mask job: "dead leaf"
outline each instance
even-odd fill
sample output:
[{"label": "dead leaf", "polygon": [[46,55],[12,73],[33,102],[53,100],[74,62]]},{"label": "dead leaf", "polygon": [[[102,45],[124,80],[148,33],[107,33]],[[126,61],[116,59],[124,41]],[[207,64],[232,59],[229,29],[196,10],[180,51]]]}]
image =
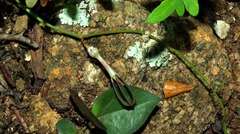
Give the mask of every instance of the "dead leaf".
[{"label": "dead leaf", "polygon": [[189,91],[193,89],[194,87],[191,85],[181,83],[177,82],[173,82],[168,80],[166,80],[165,85],[163,89],[164,94],[164,98],[168,98],[184,93]]},{"label": "dead leaf", "polygon": [[33,84],[33,88],[32,92],[35,94],[36,94],[40,91],[43,84],[46,79],[44,67],[43,62],[43,46],[44,42],[43,37],[44,36],[43,31],[39,25],[37,24],[35,24],[33,28],[33,41],[37,42],[39,44],[39,48],[35,50],[31,50],[31,59],[30,63],[33,74],[34,74],[35,80]]},{"label": "dead leaf", "polygon": [[40,0],[40,4],[43,8],[44,7],[47,5],[48,0]]}]

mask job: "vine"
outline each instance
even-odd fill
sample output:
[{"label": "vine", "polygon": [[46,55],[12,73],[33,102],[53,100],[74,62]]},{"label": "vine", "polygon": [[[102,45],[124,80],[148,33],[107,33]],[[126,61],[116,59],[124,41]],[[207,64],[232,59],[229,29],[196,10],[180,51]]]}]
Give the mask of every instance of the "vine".
[{"label": "vine", "polygon": [[[21,0],[16,0],[16,1],[20,6],[22,8],[28,13],[32,16],[43,25],[48,27],[52,29],[56,32],[60,34],[66,35],[72,37],[79,39],[86,39],[95,37],[99,36],[115,34],[124,33],[136,34],[143,35],[146,33],[144,31],[136,30],[122,30],[104,31],[98,32],[82,35],[72,32],[64,30],[52,25],[52,24],[46,22],[35,14],[23,4],[19,1]],[[197,74],[197,75],[202,81],[207,88],[211,90],[213,94],[216,98],[222,110],[222,117],[223,115],[222,121],[224,133],[227,133],[227,127],[225,122],[226,118],[226,111],[223,103],[216,90],[212,88],[211,87],[211,81],[206,77],[194,66],[192,62],[190,62],[186,56],[179,51],[170,46],[165,44],[158,38],[152,35],[149,35],[150,38],[155,40],[160,43],[159,44],[163,45],[169,49],[169,51],[173,53],[181,59],[193,72]],[[222,85],[221,83],[216,81],[215,84],[219,86]]]}]

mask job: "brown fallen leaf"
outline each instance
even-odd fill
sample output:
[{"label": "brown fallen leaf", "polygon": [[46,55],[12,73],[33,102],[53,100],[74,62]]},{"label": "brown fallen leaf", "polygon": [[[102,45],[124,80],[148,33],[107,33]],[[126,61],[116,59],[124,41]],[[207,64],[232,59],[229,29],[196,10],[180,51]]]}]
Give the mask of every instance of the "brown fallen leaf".
[{"label": "brown fallen leaf", "polygon": [[40,4],[43,8],[44,7],[47,5],[48,0],[40,0]]},{"label": "brown fallen leaf", "polygon": [[41,27],[37,24],[35,24],[33,28],[33,32],[32,36],[33,40],[34,41],[39,44],[39,45],[38,49],[34,50],[31,50],[31,59],[30,63],[32,71],[34,75],[35,80],[34,78],[33,88],[32,90],[33,94],[35,94],[39,93],[41,89],[43,84],[46,79],[45,71],[43,61],[43,52],[44,38],[44,33]]},{"label": "brown fallen leaf", "polygon": [[194,87],[191,85],[181,83],[177,82],[173,82],[168,80],[166,80],[165,85],[163,89],[164,94],[164,98],[168,98],[184,93],[189,91],[193,89]]}]

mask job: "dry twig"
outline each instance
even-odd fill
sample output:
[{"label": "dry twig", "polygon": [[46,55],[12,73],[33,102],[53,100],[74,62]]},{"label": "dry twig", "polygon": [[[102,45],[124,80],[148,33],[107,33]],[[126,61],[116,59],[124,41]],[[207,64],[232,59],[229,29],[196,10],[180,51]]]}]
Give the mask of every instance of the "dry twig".
[{"label": "dry twig", "polygon": [[0,40],[10,40],[19,41],[24,43],[31,47],[36,48],[40,47],[38,46],[40,45],[30,39],[26,37],[23,36],[23,33],[17,34],[12,34],[4,33],[0,33]]}]

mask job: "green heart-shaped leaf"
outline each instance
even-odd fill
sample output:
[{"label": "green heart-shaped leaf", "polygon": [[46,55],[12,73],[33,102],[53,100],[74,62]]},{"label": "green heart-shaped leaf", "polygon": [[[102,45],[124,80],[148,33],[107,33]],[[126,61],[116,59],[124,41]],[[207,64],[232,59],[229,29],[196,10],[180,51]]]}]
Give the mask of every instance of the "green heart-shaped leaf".
[{"label": "green heart-shaped leaf", "polygon": [[57,122],[56,127],[57,130],[59,134],[76,134],[76,128],[74,124],[68,119],[61,119],[61,120]]},{"label": "green heart-shaped leaf", "polygon": [[136,106],[132,109],[126,109],[119,101],[116,97],[113,89],[109,89],[99,96],[93,105],[92,110],[93,114],[103,123],[106,128],[106,132],[109,134],[129,134],[133,133],[139,129],[145,122],[153,110],[159,102],[160,98],[146,91],[139,88],[133,86],[129,86],[129,88],[133,91],[136,96]]}]

